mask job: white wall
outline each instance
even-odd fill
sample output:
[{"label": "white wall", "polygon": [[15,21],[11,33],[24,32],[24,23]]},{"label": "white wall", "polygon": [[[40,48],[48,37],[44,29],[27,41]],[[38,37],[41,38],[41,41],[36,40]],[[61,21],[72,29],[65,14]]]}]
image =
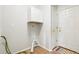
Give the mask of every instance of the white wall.
[{"label": "white wall", "polygon": [[32,7],[31,5],[31,12],[30,16],[31,16],[30,20],[36,21],[43,22],[42,26],[38,28],[41,28],[40,33],[39,39],[38,42],[39,40],[39,45],[44,48],[48,50],[50,50],[51,44],[51,6],[47,5],[46,6],[40,5],[42,6],[38,5],[35,5],[37,6],[33,5]]},{"label": "white wall", "polygon": [[0,36],[1,34],[1,26],[2,14],[2,6],[0,6]]},{"label": "white wall", "polygon": [[44,48],[48,49],[46,50],[51,50],[51,6],[47,5],[45,6],[41,6],[40,8],[42,12],[43,18],[42,17],[43,21],[43,25],[40,33],[40,39],[39,42],[40,40],[40,45]]},{"label": "white wall", "polygon": [[[51,6],[49,5],[45,5],[47,6],[38,6],[40,7],[36,6],[37,10],[38,10],[36,14],[35,13],[33,17],[33,12],[31,15],[26,13],[31,13],[27,11],[29,11],[28,6],[3,6],[3,12],[2,27],[2,35],[5,35],[7,39],[11,52],[14,53],[23,49],[25,49],[31,47],[31,41],[32,40],[28,39],[28,33],[27,24],[27,20],[32,19],[44,20],[43,21],[43,25],[40,33],[40,37],[39,42],[41,46],[49,50],[53,49],[50,47],[54,46],[50,44],[52,43],[51,36]],[[39,13],[41,14],[38,14]]]},{"label": "white wall", "polygon": [[31,45],[31,43],[29,39],[28,38],[28,32],[27,34],[28,30],[27,27],[27,23],[28,17],[27,19],[28,13],[27,15],[28,11],[27,10],[28,6],[4,6],[4,8],[3,13],[4,11],[3,16],[4,16],[2,22],[2,26],[3,30],[2,35],[5,35],[7,39],[11,52],[14,53],[23,49],[29,48]]},{"label": "white wall", "polygon": [[58,7],[56,6],[51,6],[51,11],[52,15],[51,13],[52,20],[51,18],[52,22],[51,24],[52,26],[52,49],[57,45],[58,37],[58,33],[57,29],[58,25],[58,18],[57,11]]},{"label": "white wall", "polygon": [[[0,37],[0,54],[2,54],[6,53],[4,43],[5,42],[4,39],[3,39]],[[0,34],[1,36],[2,30],[2,25],[1,27],[2,23],[2,15],[3,11],[2,13],[3,8],[2,7],[4,6],[0,6]]]},{"label": "white wall", "polygon": [[[48,50],[49,50],[53,49],[51,47],[51,41],[52,43],[51,38],[51,6],[49,5],[45,5],[47,6],[41,5],[42,6],[38,5],[35,6],[36,5],[34,5],[32,6],[31,7],[31,14],[30,12],[31,17],[30,20],[36,21],[43,22],[42,26],[38,28],[41,28],[40,33],[39,39],[38,42],[39,40],[39,45],[44,48]],[[53,46],[53,45],[52,44],[52,46]]]},{"label": "white wall", "polygon": [[59,7],[58,13],[59,15],[59,27],[61,28],[61,32],[59,32],[59,37],[58,41],[59,45],[63,46],[64,47],[68,48],[75,51],[79,52],[79,6],[72,6],[68,7],[70,6],[65,6],[63,7],[65,8],[61,8],[64,6],[60,6]]}]

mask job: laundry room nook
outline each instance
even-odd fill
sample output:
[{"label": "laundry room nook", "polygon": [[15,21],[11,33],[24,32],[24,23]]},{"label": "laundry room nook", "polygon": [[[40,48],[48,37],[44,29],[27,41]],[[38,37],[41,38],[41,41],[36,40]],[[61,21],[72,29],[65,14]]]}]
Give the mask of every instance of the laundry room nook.
[{"label": "laundry room nook", "polygon": [[0,5],[0,54],[79,54],[79,6],[77,5]]}]

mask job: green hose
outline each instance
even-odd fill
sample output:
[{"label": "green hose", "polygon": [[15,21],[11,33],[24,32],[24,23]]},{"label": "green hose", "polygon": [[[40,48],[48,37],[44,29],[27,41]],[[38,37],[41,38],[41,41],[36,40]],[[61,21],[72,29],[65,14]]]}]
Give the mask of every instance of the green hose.
[{"label": "green hose", "polygon": [[8,44],[5,36],[1,36],[5,41],[5,49],[7,54],[11,54],[11,52],[8,46]]}]

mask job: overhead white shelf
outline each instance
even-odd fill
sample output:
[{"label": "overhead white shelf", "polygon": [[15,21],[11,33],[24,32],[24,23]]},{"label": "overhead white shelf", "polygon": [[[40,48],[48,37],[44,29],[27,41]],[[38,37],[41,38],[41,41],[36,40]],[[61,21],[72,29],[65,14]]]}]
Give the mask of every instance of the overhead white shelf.
[{"label": "overhead white shelf", "polygon": [[43,24],[43,21],[37,20],[29,20],[28,23],[38,23]]}]

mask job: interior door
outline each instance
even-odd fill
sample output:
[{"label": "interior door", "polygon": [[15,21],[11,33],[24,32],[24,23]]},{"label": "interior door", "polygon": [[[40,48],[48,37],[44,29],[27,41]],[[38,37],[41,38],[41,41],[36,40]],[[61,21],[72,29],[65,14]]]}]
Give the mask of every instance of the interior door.
[{"label": "interior door", "polygon": [[[59,25],[58,28],[59,26],[58,31],[59,32],[58,39],[58,43],[59,45],[64,47],[67,48],[68,48],[75,51],[79,52],[79,47],[78,49],[79,45],[79,6],[74,6],[72,7],[66,8],[59,10],[58,9],[58,14],[59,18],[58,16],[59,21]],[[64,7],[65,7],[65,6],[64,5]],[[66,5],[66,7],[67,7],[67,6]]]}]

